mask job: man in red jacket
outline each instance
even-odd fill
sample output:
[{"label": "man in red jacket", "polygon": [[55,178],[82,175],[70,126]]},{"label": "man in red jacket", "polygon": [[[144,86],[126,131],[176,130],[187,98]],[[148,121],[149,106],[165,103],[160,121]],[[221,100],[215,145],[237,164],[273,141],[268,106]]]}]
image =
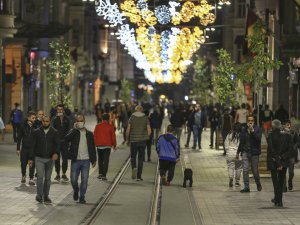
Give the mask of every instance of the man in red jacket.
[{"label": "man in red jacket", "polygon": [[94,141],[97,148],[98,156],[98,162],[99,174],[98,179],[105,180],[107,180],[106,176],[108,168],[111,149],[112,147],[114,151],[116,148],[116,139],[115,130],[113,126],[109,123],[109,114],[103,114],[103,118],[102,116],[103,121],[99,124],[96,125],[94,132]]}]

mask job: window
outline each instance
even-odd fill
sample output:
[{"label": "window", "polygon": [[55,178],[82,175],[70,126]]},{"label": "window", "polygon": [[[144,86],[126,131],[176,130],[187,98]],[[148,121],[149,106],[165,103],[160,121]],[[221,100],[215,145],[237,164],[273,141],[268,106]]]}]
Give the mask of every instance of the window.
[{"label": "window", "polygon": [[246,0],[237,0],[237,17],[240,18],[244,18],[246,13]]}]

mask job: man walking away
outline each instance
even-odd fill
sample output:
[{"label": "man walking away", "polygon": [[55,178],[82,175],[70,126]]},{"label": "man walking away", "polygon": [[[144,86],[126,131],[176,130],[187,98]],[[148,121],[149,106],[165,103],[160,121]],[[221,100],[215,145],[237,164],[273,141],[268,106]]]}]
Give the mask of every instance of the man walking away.
[{"label": "man walking away", "polygon": [[[17,144],[17,155],[20,156],[21,166],[21,170],[22,176],[21,183],[26,183],[26,169],[28,162],[30,159],[30,151],[32,147],[33,138],[34,124],[36,119],[36,115],[35,112],[31,111],[29,113],[28,111],[27,119],[20,128],[19,130]],[[30,166],[29,171],[29,185],[35,185],[35,182],[33,181],[34,175],[35,166],[33,162],[32,166]]]},{"label": "man walking away", "polygon": [[98,179],[103,180],[107,180],[106,174],[107,176],[107,174],[111,149],[112,147],[114,151],[116,148],[117,143],[116,142],[116,138],[114,126],[109,123],[109,114],[105,113],[102,118],[104,119],[101,123],[97,124],[94,130],[94,141],[97,148],[98,156],[98,164],[99,172]]},{"label": "man walking away", "polygon": [[[93,133],[85,128],[85,119],[84,115],[77,115],[75,124],[73,129],[66,135],[65,139],[68,144],[70,143],[70,149],[68,153],[69,159],[71,159],[71,183],[74,191],[73,198],[76,202],[79,198],[79,203],[86,204],[85,196],[88,184],[89,172],[91,162],[93,168],[96,164],[96,152]],[[81,182],[79,189],[78,180],[80,173],[81,175]],[[80,193],[80,199],[79,196],[79,191]]]},{"label": "man walking away", "polygon": [[20,108],[20,104],[19,103],[15,103],[15,107],[11,112],[10,119],[11,117],[11,122],[13,129],[13,137],[15,144],[17,141],[17,136],[19,132],[19,130],[23,121],[23,113]]},{"label": "man walking away", "polygon": [[[178,139],[173,135],[177,132],[176,131],[172,125],[167,126],[167,133],[163,135],[160,136],[157,142],[157,146],[156,148],[159,158],[160,173],[161,179],[162,184],[165,185],[169,186],[171,181],[173,180],[176,163],[177,162],[179,161],[180,157],[180,146],[178,142]],[[166,173],[168,170],[168,175],[166,180]]]},{"label": "man walking away", "polygon": [[54,128],[58,131],[59,135],[60,141],[62,161],[62,176],[61,178],[60,175],[60,168],[61,170],[60,161],[60,154],[57,160],[55,162],[55,169],[57,174],[55,178],[54,179],[59,182],[62,177],[63,182],[64,181],[68,181],[68,176],[67,178],[66,173],[68,166],[68,160],[67,151],[68,146],[66,142],[65,141],[65,137],[66,135],[69,131],[70,125],[70,121],[64,114],[64,106],[60,104],[61,105],[58,105],[56,109],[57,113],[55,118],[54,118],[52,122],[53,128]]},{"label": "man walking away", "polygon": [[49,198],[49,194],[51,182],[51,178],[54,162],[58,158],[60,147],[60,142],[59,138],[58,133],[54,128],[50,126],[50,116],[44,116],[42,120],[42,126],[33,132],[33,139],[32,148],[30,152],[30,158],[29,165],[32,166],[33,160],[35,157],[35,163],[37,175],[37,190],[36,201],[42,203],[44,200],[44,203],[52,203],[51,199]]},{"label": "man walking away", "polygon": [[260,191],[262,190],[258,168],[259,160],[259,156],[261,153],[261,142],[262,132],[259,126],[255,125],[254,124],[254,116],[250,115],[247,118],[247,123],[246,127],[243,127],[240,138],[240,143],[237,154],[242,154],[243,172],[244,187],[245,188],[240,191],[241,193],[250,192],[249,179],[249,165],[251,162],[251,169],[257,186],[257,190]]},{"label": "man walking away", "polygon": [[[143,107],[139,105],[135,108],[136,111],[130,117],[126,133],[126,139],[129,144],[130,142],[131,159],[132,175],[132,179],[136,179],[138,181],[144,180],[141,178],[143,167],[143,163],[145,156],[146,141],[148,140],[151,133],[151,130],[148,118],[143,112]],[[136,168],[136,159],[138,155],[138,168]]]}]

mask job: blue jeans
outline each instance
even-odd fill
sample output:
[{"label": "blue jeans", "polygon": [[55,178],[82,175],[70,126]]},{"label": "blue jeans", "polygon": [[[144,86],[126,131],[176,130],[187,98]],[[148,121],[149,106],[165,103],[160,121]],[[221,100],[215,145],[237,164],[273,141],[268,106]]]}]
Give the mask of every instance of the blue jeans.
[{"label": "blue jeans", "polygon": [[80,173],[81,173],[80,195],[81,198],[84,198],[87,189],[89,174],[90,164],[90,160],[72,160],[71,165],[71,182],[74,192],[77,193],[79,192],[78,178]]},{"label": "blue jeans", "polygon": [[143,142],[132,142],[130,146],[131,156],[131,165],[132,169],[135,168],[136,168],[136,160],[138,154],[138,163],[137,174],[137,178],[141,178],[141,176],[143,168],[143,162],[145,157],[146,141],[141,141]]},{"label": "blue jeans", "polygon": [[243,152],[242,154],[243,172],[244,187],[246,188],[250,188],[249,183],[249,165],[251,162],[251,168],[253,175],[254,178],[257,185],[260,184],[260,178],[258,169],[259,159],[259,155],[252,155],[249,153]]},{"label": "blue jeans", "polygon": [[197,144],[197,140],[198,142],[198,147],[201,148],[201,140],[202,132],[203,128],[196,125],[193,125],[193,133],[194,137],[193,148],[196,148]]},{"label": "blue jeans", "polygon": [[54,161],[51,159],[43,158],[39,157],[35,157],[35,164],[37,175],[37,195],[41,196],[42,197],[48,197],[50,189],[51,181],[51,177],[54,164]]}]

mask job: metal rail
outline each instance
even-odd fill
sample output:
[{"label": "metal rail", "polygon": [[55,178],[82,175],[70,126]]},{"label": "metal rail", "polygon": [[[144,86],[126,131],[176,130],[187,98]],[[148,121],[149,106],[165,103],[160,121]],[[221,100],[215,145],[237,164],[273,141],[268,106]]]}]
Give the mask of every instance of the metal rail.
[{"label": "metal rail", "polygon": [[158,160],[156,171],[155,182],[153,192],[153,196],[150,208],[147,225],[159,225],[160,223],[161,204],[162,188],[160,180],[159,169],[159,162]]},{"label": "metal rail", "polygon": [[86,217],[82,220],[80,224],[85,225],[89,225],[94,223],[97,217],[101,212],[118,186],[121,180],[128,168],[130,163],[130,156],[129,156],[122,166],[118,173],[114,179],[112,183],[101,197],[97,203],[95,208],[92,209]]}]

